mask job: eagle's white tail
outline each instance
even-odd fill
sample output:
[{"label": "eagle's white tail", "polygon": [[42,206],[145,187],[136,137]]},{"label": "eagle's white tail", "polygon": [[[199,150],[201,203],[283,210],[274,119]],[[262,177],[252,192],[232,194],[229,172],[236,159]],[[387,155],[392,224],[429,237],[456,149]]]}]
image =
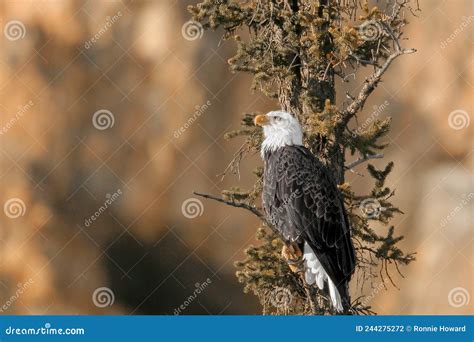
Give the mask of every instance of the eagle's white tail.
[{"label": "eagle's white tail", "polygon": [[305,272],[305,279],[307,283],[311,285],[316,283],[319,289],[324,290],[324,283],[327,282],[329,289],[329,294],[333,305],[335,309],[339,312],[343,312],[343,307],[341,297],[337,288],[333,282],[324,269],[322,265],[313,251],[309,245],[305,241],[304,248]]}]

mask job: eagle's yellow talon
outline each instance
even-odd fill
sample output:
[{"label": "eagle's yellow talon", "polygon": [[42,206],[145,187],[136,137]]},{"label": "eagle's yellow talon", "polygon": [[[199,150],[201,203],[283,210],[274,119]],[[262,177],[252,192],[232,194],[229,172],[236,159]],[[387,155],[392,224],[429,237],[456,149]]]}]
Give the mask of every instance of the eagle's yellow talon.
[{"label": "eagle's yellow talon", "polygon": [[290,268],[292,272],[296,273],[301,272],[303,259],[302,258],[302,253],[298,246],[292,245],[290,246],[284,245],[281,254],[284,259],[287,260],[289,268]]},{"label": "eagle's yellow talon", "polygon": [[337,187],[337,188],[341,190],[345,190],[349,188],[350,186],[350,184],[346,182],[342,184],[338,184]]}]

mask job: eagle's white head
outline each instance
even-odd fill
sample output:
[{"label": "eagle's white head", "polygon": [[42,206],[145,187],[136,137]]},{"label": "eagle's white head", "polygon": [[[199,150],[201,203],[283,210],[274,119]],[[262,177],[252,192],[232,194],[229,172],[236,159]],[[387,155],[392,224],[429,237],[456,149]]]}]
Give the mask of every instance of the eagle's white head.
[{"label": "eagle's white head", "polygon": [[272,111],[264,115],[257,115],[254,120],[255,125],[262,126],[265,139],[262,144],[261,152],[263,157],[264,153],[274,151],[279,148],[290,145],[303,145],[303,136],[301,126],[295,117],[288,112],[280,111]]}]

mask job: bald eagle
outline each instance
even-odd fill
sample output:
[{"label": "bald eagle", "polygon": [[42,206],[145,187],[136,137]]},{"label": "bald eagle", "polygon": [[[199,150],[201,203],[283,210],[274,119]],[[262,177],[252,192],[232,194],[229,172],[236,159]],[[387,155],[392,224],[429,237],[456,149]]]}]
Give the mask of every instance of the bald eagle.
[{"label": "bald eagle", "polygon": [[290,256],[299,257],[303,262],[303,271],[306,282],[311,285],[315,284],[329,295],[333,306],[338,313],[346,312],[350,306],[348,284],[355,267],[355,254],[351,238],[350,227],[341,196],[334,180],[326,166],[311,153],[303,144],[302,128],[296,118],[289,113],[281,111],[272,111],[265,115],[257,115],[254,121],[256,125],[263,127],[264,139],[261,148],[261,155],[264,162],[263,195],[263,205],[268,220],[281,235],[286,244],[281,253],[291,262]]}]

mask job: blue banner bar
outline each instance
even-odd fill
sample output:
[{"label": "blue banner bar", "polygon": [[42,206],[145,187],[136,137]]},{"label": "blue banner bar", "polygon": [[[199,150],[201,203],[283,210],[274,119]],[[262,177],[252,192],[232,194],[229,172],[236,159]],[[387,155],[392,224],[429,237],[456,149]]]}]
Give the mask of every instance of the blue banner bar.
[{"label": "blue banner bar", "polygon": [[473,341],[473,316],[300,316],[296,317],[270,316],[0,316],[0,341],[101,341],[131,341],[135,342],[148,341],[179,342],[184,341],[205,342],[240,341],[248,342],[255,341],[287,342],[306,341],[321,341],[325,342],[346,341],[354,342],[359,341],[428,341],[432,342],[439,341]]}]

